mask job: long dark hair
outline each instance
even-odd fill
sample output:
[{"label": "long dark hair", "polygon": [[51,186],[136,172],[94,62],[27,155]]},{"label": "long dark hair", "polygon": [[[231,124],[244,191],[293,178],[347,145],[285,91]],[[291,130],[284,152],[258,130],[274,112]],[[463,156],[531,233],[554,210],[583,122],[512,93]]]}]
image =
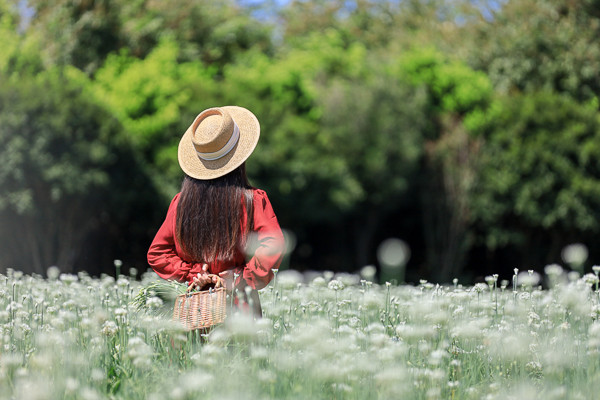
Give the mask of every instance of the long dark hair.
[{"label": "long dark hair", "polygon": [[[177,210],[176,223],[176,239],[184,252],[191,262],[203,262],[210,263],[216,260],[232,260],[239,249],[244,247],[248,232],[252,229],[253,201],[253,192],[247,178],[244,163],[242,165],[224,176],[210,180],[197,180],[186,175],[183,181]],[[244,213],[248,216],[246,226],[242,226]]]}]

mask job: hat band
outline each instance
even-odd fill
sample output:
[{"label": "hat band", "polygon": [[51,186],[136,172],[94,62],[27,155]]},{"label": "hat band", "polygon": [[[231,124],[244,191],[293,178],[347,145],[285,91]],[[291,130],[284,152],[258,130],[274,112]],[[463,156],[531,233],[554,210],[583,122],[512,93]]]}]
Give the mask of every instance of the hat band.
[{"label": "hat band", "polygon": [[238,126],[233,122],[234,127],[233,132],[228,142],[224,146],[224,147],[219,150],[215,152],[205,153],[197,151],[197,156],[206,161],[211,161],[219,159],[223,157],[229,153],[237,143],[239,139],[240,135]]}]

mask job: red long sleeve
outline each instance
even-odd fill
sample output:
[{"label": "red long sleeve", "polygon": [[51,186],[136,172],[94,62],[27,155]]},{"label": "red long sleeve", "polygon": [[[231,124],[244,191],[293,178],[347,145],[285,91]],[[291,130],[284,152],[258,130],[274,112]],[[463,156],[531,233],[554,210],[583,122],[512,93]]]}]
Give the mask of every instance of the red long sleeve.
[{"label": "red long sleeve", "polygon": [[177,205],[179,198],[178,193],[171,202],[165,220],[158,231],[148,251],[147,258],[150,265],[161,278],[169,280],[172,279],[180,281],[191,281],[193,276],[197,273],[201,271],[202,265],[197,263],[191,263],[186,261],[180,256],[181,251],[175,242],[175,225]]},{"label": "red long sleeve", "polygon": [[273,274],[272,269],[277,269],[281,263],[285,247],[284,237],[270,202],[265,192],[261,190],[256,190],[254,194],[254,226],[253,233],[254,237],[249,238],[249,242],[254,244],[249,250],[254,250],[252,257],[246,264],[243,273],[243,277],[249,286],[255,289],[260,289],[266,286],[273,278]]},{"label": "red long sleeve", "polygon": [[[254,197],[253,230],[250,234],[249,242],[254,243],[246,257],[241,249],[234,259],[224,262],[219,262],[209,265],[208,272],[216,274],[228,270],[233,270],[237,273],[241,273],[241,277],[252,289],[259,289],[265,287],[273,278],[272,269],[279,267],[283,256],[285,246],[283,234],[266,193],[262,190],[254,189]],[[165,220],[158,231],[148,251],[148,263],[161,278],[190,282],[196,274],[202,272],[202,264],[188,262],[175,239],[175,225],[177,205],[179,198],[179,194],[174,197],[169,207]],[[244,262],[249,256],[249,262]]]}]

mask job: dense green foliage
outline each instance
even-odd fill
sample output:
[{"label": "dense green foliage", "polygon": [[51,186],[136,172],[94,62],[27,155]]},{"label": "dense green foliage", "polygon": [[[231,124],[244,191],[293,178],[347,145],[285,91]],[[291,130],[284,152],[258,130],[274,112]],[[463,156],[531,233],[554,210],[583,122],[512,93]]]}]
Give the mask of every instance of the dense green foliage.
[{"label": "dense green foliage", "polygon": [[74,1],[66,0],[28,0],[27,4],[35,11],[28,33],[39,37],[44,56],[51,64],[72,65],[90,74],[103,65],[109,55],[127,48],[135,57],[143,58],[153,51],[163,37],[171,37],[182,46],[181,58],[188,60],[198,59],[220,67],[232,61],[238,53],[255,45],[266,51],[270,48],[269,28],[256,22],[246,10],[238,8],[233,1],[189,0],[173,0],[168,2],[145,0],[126,1],[118,0]]},{"label": "dense green foliage", "polygon": [[[36,75],[34,79],[15,81],[6,80],[0,88],[0,140],[4,144],[0,149],[0,180],[2,187],[2,196],[0,200],[0,214],[3,220],[2,243],[13,252],[3,255],[10,261],[19,263],[38,273],[44,273],[50,262],[60,265],[70,265],[78,258],[88,260],[99,252],[111,230],[118,229],[120,237],[130,240],[138,239],[121,229],[134,218],[142,217],[136,209],[148,210],[148,196],[156,196],[143,169],[139,167],[134,149],[123,136],[121,125],[111,114],[89,99],[80,87],[56,70],[50,70]],[[87,244],[88,236],[104,231],[99,242]],[[103,256],[102,261],[108,263],[113,259]],[[139,228],[131,227],[130,232],[139,232]]]},{"label": "dense green foliage", "polygon": [[[565,236],[588,232],[597,232],[600,227],[600,211],[596,200],[600,195],[598,180],[600,173],[600,123],[597,103],[579,104],[567,96],[543,92],[529,95],[515,96],[501,100],[490,109],[486,127],[486,151],[481,157],[479,176],[480,181],[473,195],[473,210],[485,231],[484,239],[487,247],[493,249],[513,242],[521,245],[534,255],[536,251],[551,251],[557,257]],[[549,248],[544,249],[543,242],[551,241]],[[523,258],[527,259],[527,254],[523,250]]]},{"label": "dense green foliage", "polygon": [[529,267],[560,261],[560,249],[571,242],[584,242],[593,251],[593,240],[599,231],[598,100],[600,68],[599,17],[595,0],[426,1],[293,1],[280,5],[226,1],[130,1],[0,0],[0,158],[1,268],[9,266],[40,271],[55,263],[65,270],[87,268],[96,273],[109,266],[107,260],[122,258],[130,265],[145,266],[145,251],[183,177],[176,162],[177,141],[199,111],[212,106],[235,104],[251,109],[261,121],[261,142],[247,166],[252,183],[267,190],[283,227],[294,233],[296,245],[288,260],[294,267],[351,270],[377,262],[376,248],[385,237],[402,237],[412,249],[407,278],[426,277],[447,281],[456,276],[473,276],[525,264]]}]

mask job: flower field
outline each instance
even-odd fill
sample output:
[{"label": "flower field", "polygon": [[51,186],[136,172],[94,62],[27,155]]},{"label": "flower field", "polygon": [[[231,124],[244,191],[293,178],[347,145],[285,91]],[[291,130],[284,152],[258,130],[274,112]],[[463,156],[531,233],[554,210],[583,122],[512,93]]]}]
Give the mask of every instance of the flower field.
[{"label": "flower field", "polygon": [[439,286],[424,281],[416,286],[379,285],[354,275],[323,274],[308,278],[292,271],[281,271],[261,295],[265,318],[255,322],[240,314],[229,315],[227,322],[207,335],[186,332],[169,320],[168,305],[150,293],[143,313],[131,305],[140,288],[156,278],[148,272],[140,282],[125,276],[94,278],[85,275],[53,274],[48,280],[10,270],[0,278],[0,399],[348,399],[593,399],[600,390],[600,312],[597,274],[566,273],[559,265],[549,265],[543,277],[532,271],[516,274],[505,282],[491,275],[484,284]]}]

